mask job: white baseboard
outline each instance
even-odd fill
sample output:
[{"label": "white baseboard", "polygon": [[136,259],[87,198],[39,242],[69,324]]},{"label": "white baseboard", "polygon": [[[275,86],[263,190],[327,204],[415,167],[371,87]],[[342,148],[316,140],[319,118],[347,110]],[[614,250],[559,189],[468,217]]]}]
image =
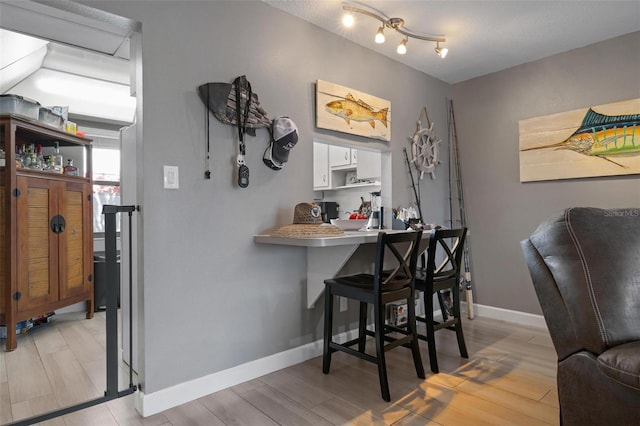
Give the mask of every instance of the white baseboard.
[{"label": "white baseboard", "polygon": [[[144,418],[179,405],[192,401],[207,395],[254,379],[262,376],[322,355],[323,340],[319,340],[314,342],[278,353],[237,366],[148,394],[141,392],[136,393],[135,408]],[[357,336],[357,329],[334,336],[335,341],[344,342]]]},{"label": "white baseboard", "polygon": [[[218,372],[148,394],[141,392],[136,393],[135,408],[144,418],[171,408],[197,399],[207,395],[239,384],[322,355],[322,339],[314,342]],[[543,316],[476,304],[474,306],[476,315],[489,318],[507,321],[523,325],[546,328]],[[358,330],[352,330],[333,337],[338,341],[344,341],[355,338]],[[462,302],[460,307],[466,313],[466,303]]]},{"label": "white baseboard", "polygon": [[300,363],[322,354],[322,340],[311,343],[237,366],[148,394],[139,391],[136,402],[136,408],[141,415],[146,417],[176,406],[195,400],[209,394],[234,386],[292,365]]},{"label": "white baseboard", "polygon": [[[522,325],[543,328],[547,328],[543,315],[538,315],[495,307],[477,304],[473,305],[475,313],[477,316],[506,321]],[[461,301],[461,310],[466,313],[466,303]]]}]

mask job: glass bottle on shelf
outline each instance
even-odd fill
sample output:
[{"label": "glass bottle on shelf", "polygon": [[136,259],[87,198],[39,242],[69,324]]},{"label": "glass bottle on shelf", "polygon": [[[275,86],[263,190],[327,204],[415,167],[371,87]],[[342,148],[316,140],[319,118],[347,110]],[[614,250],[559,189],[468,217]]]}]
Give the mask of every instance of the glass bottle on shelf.
[{"label": "glass bottle on shelf", "polygon": [[53,172],[54,172],[54,159],[53,155],[47,155],[49,156],[44,156],[43,169],[44,171]]},{"label": "glass bottle on shelf", "polygon": [[72,159],[68,159],[67,161],[67,165],[64,166],[63,173],[67,175],[79,176],[78,175],[78,168],[73,165],[73,161]]},{"label": "glass bottle on shelf", "polygon": [[25,163],[25,159],[26,147],[24,144],[19,147],[17,147],[16,158],[16,166],[17,168],[21,168],[26,167]]},{"label": "glass bottle on shelf", "polygon": [[42,149],[42,145],[37,143],[36,148],[36,159],[37,165],[40,170],[44,170],[46,165],[46,163],[43,156]]},{"label": "glass bottle on shelf", "polygon": [[35,146],[34,144],[30,144],[26,146],[23,157],[23,167],[28,168],[35,168],[35,165],[31,165],[36,160],[32,161],[32,153],[35,159]]},{"label": "glass bottle on shelf", "polygon": [[60,153],[59,146],[59,142],[56,141],[54,144],[54,148],[55,152],[53,156],[53,166],[52,171],[53,171],[57,173],[63,173],[63,166],[64,168],[63,158],[61,154]]},{"label": "glass bottle on shelf", "polygon": [[35,152],[32,152],[29,156],[28,164],[28,168],[36,170],[40,170],[42,169],[37,159],[37,156]]}]

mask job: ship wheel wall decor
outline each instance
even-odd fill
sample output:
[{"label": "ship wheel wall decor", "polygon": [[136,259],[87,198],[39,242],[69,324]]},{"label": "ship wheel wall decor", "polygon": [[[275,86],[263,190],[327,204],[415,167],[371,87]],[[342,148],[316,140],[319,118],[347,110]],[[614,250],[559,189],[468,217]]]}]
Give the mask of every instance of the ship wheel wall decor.
[{"label": "ship wheel wall decor", "polygon": [[419,118],[417,125],[417,130],[411,139],[412,143],[412,154],[413,158],[411,161],[420,173],[420,179],[423,179],[425,173],[430,173],[432,178],[435,179],[435,168],[440,163],[438,146],[442,141],[436,135],[434,128],[434,124],[429,121],[426,108],[423,108],[420,119],[424,113],[428,126],[423,128],[422,123]]}]

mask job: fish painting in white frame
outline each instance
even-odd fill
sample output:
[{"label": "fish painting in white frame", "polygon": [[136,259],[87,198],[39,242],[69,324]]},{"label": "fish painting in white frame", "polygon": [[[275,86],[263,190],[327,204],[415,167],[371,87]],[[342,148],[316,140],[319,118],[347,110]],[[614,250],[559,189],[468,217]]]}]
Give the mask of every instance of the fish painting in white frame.
[{"label": "fish painting in white frame", "polygon": [[324,81],[318,80],[316,86],[316,127],[387,141],[391,140],[391,102],[386,100],[346,87]]}]

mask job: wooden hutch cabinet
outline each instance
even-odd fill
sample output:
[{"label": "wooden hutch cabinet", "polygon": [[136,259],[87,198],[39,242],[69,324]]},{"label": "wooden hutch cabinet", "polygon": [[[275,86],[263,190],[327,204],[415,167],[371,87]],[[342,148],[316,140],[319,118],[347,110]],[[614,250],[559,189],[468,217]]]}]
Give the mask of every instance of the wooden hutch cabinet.
[{"label": "wooden hutch cabinet", "polygon": [[[0,324],[7,327],[6,351],[16,349],[16,323],[45,314],[69,305],[87,301],[87,318],[92,318],[94,309],[93,272],[93,233],[91,159],[91,140],[70,134],[17,115],[0,115],[0,147],[5,153],[5,162],[0,161],[0,263]],[[45,155],[52,154],[57,142],[65,158],[72,158],[80,174],[76,176],[21,167],[16,153],[18,147],[40,144]]]}]

